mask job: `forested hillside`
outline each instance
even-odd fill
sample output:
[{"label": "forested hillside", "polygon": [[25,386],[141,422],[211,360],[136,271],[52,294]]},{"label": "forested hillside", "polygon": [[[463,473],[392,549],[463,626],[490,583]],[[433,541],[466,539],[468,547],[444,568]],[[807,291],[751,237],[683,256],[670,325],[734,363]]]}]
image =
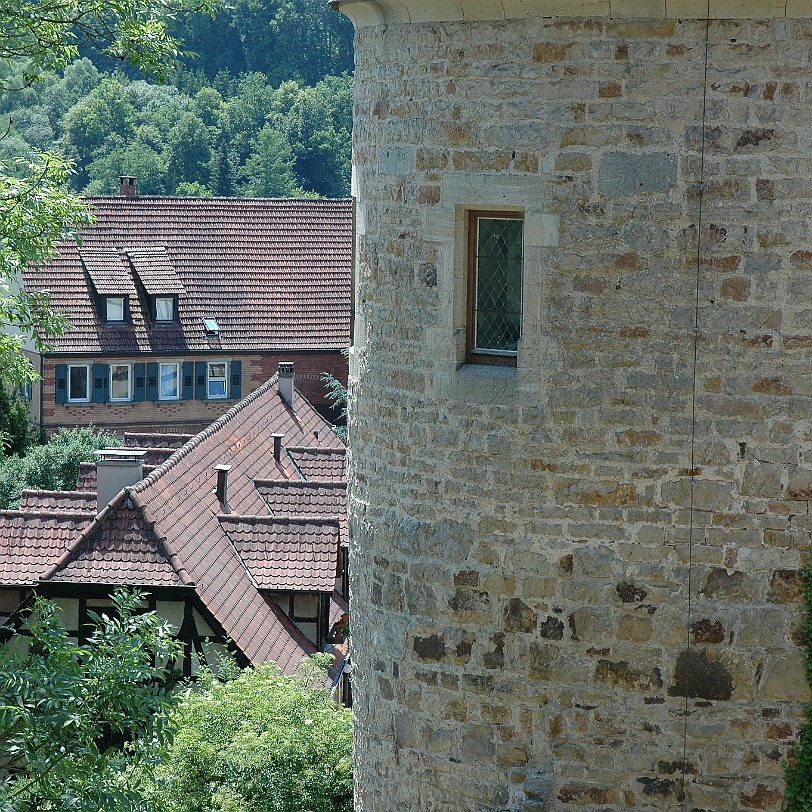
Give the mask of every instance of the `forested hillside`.
[{"label": "forested hillside", "polygon": [[53,74],[31,87],[25,87],[23,64],[4,65],[3,84],[22,88],[0,94],[0,114],[8,123],[8,133],[0,141],[0,158],[12,170],[14,159],[55,148],[75,162],[76,172],[71,179],[73,190],[91,194],[117,193],[119,175],[136,176],[139,194],[281,196],[317,195],[342,196],[349,195],[352,104],[352,28],[344,16],[327,11],[322,0],[239,0],[213,17],[198,15],[185,18],[173,32],[196,57],[184,56],[181,67],[169,75],[164,84],[126,69],[111,59],[88,49],[60,75]]}]

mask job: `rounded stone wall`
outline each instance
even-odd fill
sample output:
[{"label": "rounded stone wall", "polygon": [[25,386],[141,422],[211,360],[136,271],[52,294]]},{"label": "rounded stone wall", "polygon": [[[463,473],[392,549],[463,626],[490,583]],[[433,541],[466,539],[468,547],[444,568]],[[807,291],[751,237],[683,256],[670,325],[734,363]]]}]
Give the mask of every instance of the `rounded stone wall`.
[{"label": "rounded stone wall", "polygon": [[[810,543],[812,483],[812,235],[811,23],[799,21],[531,18],[513,21],[389,23],[358,28],[354,161],[358,240],[355,342],[351,359],[352,592],[357,808],[367,812],[685,808],[701,810],[778,809],[782,801],[782,766],[809,698],[797,645],[802,614],[800,570]],[[468,211],[485,209],[522,216],[524,241],[522,327],[515,367],[472,363],[468,353]]]}]

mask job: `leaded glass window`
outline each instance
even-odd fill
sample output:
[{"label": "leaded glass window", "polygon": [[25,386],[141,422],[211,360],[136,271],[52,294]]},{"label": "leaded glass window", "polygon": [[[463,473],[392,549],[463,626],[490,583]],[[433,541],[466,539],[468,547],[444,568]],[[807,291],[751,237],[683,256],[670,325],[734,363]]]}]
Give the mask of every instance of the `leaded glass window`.
[{"label": "leaded glass window", "polygon": [[514,364],[521,331],[522,306],[523,228],[523,218],[515,213],[486,212],[471,212],[469,242],[469,352],[482,362]]}]

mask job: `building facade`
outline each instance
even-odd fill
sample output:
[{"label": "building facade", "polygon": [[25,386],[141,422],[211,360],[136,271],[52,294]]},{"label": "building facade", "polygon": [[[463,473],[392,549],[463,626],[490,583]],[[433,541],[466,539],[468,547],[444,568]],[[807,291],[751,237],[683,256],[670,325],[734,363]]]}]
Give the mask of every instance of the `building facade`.
[{"label": "building facade", "polygon": [[349,342],[353,216],[351,200],[325,200],[137,197],[132,178],[123,178],[120,196],[88,198],[97,221],[83,230],[79,243],[65,242],[51,263],[27,269],[21,281],[27,291],[49,290],[53,307],[67,315],[68,328],[34,364],[42,380],[32,400],[33,417],[48,433],[61,426],[93,425],[118,431],[198,432],[273,375],[281,361],[295,361],[300,392],[327,417],[336,417],[323,378],[325,372],[346,383],[347,362],[342,352]]},{"label": "building facade", "polygon": [[812,282],[812,115],[812,2],[652,0],[340,0],[333,4],[356,24],[354,192],[358,198],[355,344],[351,355],[350,490],[357,806],[365,812],[685,808],[699,810],[779,809],[783,801],[783,765],[810,699],[801,654],[802,570],[810,546]]}]

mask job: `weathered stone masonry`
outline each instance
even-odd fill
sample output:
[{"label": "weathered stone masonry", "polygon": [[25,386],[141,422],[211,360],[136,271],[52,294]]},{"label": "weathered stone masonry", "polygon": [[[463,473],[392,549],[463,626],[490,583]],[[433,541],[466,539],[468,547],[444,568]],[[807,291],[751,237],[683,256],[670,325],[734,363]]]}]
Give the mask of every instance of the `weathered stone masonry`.
[{"label": "weathered stone masonry", "polygon": [[[578,17],[546,17],[531,3],[521,19],[403,22],[403,9],[429,9],[425,2],[340,3],[356,20],[355,184],[358,197],[358,301],[351,404],[354,677],[358,809],[385,810],[778,809],[782,802],[782,761],[797,730],[807,692],[797,645],[801,614],[800,568],[810,544],[812,477],[812,20],[783,18],[785,4],[759,4],[760,20],[710,20],[702,223],[698,218],[706,21],[665,16],[587,17],[584,2],[570,4]],[[524,330],[515,371],[465,365],[464,212],[473,207],[505,207],[525,212]],[[500,2],[460,3],[440,7],[496,9]],[[694,333],[698,273],[698,330]]]}]

